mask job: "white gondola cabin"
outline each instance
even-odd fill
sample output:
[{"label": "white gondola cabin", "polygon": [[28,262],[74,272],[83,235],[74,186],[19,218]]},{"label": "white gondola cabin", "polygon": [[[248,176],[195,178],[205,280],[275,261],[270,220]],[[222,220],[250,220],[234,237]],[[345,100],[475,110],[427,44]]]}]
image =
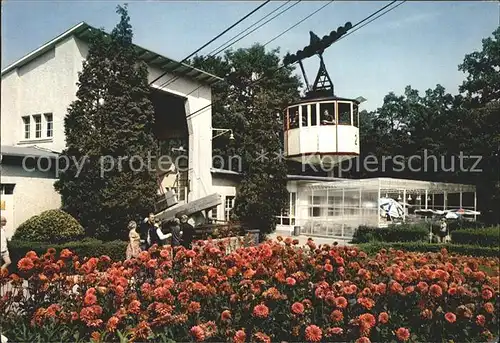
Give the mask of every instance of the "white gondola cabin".
[{"label": "white gondola cabin", "polygon": [[286,108],[284,114],[284,141],[285,157],[293,160],[315,164],[337,164],[345,160],[358,156],[360,151],[359,140],[359,101],[331,96],[333,97],[310,99],[306,98],[297,103],[291,105]]}]

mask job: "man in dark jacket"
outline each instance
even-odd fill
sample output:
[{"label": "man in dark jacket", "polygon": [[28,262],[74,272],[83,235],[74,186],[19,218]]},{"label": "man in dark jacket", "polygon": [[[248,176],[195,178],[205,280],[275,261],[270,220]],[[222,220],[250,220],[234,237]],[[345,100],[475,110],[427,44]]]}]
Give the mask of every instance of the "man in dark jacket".
[{"label": "man in dark jacket", "polygon": [[152,230],[156,231],[155,225],[155,217],[153,213],[150,213],[148,217],[142,222],[139,233],[141,242],[141,250],[146,250],[150,247],[153,245],[148,241],[149,234]]},{"label": "man in dark jacket", "polygon": [[175,218],[172,224],[171,230],[172,236],[172,242],[171,244],[173,249],[181,244],[182,236],[183,233],[180,226],[180,222],[178,218]]},{"label": "man in dark jacket", "polygon": [[194,228],[192,225],[188,223],[188,219],[187,215],[182,215],[180,220],[181,224],[180,223],[180,228],[182,231],[182,245],[187,249],[191,249],[194,233]]}]

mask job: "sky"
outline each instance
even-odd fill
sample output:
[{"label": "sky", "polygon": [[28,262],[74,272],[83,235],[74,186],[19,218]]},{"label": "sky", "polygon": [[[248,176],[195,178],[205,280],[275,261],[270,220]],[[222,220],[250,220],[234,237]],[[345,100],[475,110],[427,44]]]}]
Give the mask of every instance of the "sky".
[{"label": "sky", "polygon": [[[384,96],[391,91],[402,94],[406,85],[410,85],[421,92],[440,84],[450,93],[455,94],[466,75],[457,70],[465,55],[482,48],[481,39],[491,36],[500,23],[500,2],[460,1],[407,1],[400,6],[331,46],[324,54],[325,64],[334,83],[336,96],[351,98],[362,96],[368,100],[361,106],[368,110],[373,110],[382,105]],[[141,0],[128,2],[135,43],[143,47],[177,60],[182,60],[263,2],[257,1],[155,1]],[[4,0],[2,4],[2,69],[82,21],[94,26],[104,28],[109,33],[120,18],[115,12],[116,5],[124,2],[96,0],[92,1],[38,1]],[[349,21],[354,24],[365,18],[390,1],[335,1],[267,46],[270,49],[279,47],[282,55],[288,52],[293,53],[309,44],[309,30],[322,37]],[[244,48],[256,43],[265,43],[325,4],[325,1],[303,1],[231,47]],[[207,54],[229,39],[281,5],[282,1],[272,1],[219,39],[199,53]],[[303,61],[309,80],[313,83],[320,60],[315,56]]]}]

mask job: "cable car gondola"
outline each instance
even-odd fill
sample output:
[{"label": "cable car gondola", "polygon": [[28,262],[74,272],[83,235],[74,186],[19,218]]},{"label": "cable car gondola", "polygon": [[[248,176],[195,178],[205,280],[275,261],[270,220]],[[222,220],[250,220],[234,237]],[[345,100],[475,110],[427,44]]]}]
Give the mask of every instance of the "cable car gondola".
[{"label": "cable car gondola", "polygon": [[[360,148],[359,143],[359,101],[355,99],[342,98],[335,95],[333,83],[326,69],[322,55],[324,50],[348,31],[353,26],[348,22],[344,27],[340,27],[321,40],[314,33],[310,32],[311,40],[310,45],[299,51],[294,55],[287,54],[284,59],[284,64],[288,65],[298,61],[303,74],[307,89],[305,96],[295,103],[291,104],[284,109],[284,156],[288,159],[316,165],[336,165],[345,160],[353,158],[359,155]],[[302,60],[316,54],[320,57],[320,66],[314,84],[310,87],[303,65]]]}]

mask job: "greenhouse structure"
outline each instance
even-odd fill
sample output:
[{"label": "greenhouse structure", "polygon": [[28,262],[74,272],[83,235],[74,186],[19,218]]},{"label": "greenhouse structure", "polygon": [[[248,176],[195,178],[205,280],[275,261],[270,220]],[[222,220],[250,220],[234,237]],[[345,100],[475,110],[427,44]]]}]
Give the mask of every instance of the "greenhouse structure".
[{"label": "greenhouse structure", "polygon": [[[300,226],[300,233],[311,236],[346,238],[352,237],[358,226],[385,227],[392,223],[401,223],[414,222],[423,220],[431,214],[444,214],[451,210],[460,211],[466,211],[470,220],[475,220],[479,212],[476,212],[476,191],[475,186],[469,185],[387,178],[371,178],[367,179],[344,179],[328,182],[297,181],[289,183],[288,187],[290,192],[290,208],[282,218],[277,230]],[[390,212],[382,206],[384,202],[391,203],[399,210]]]}]

